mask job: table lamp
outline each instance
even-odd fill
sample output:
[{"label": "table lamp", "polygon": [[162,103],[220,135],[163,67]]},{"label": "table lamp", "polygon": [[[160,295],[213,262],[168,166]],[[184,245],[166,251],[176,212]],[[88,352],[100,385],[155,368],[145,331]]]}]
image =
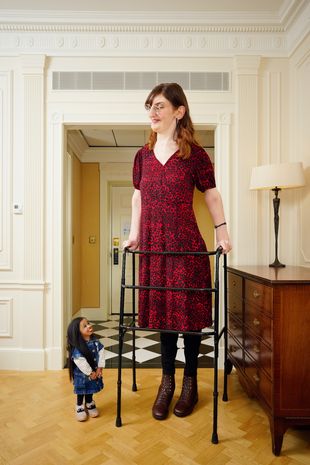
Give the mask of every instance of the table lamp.
[{"label": "table lamp", "polygon": [[301,162],[295,162],[293,163],[287,163],[263,165],[252,168],[250,187],[251,190],[258,189],[271,189],[275,195],[273,199],[274,217],[275,247],[275,259],[273,263],[268,266],[272,267],[285,267],[285,265],[281,263],[278,258],[278,240],[280,199],[278,196],[279,190],[286,188],[293,188],[300,187],[305,185],[305,179],[302,164]]}]

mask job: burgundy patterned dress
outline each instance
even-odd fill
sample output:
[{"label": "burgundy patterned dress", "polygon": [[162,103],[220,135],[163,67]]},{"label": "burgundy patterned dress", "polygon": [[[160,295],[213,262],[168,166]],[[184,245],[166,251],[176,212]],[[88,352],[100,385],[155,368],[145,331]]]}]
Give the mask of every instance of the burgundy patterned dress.
[{"label": "burgundy patterned dress", "polygon": [[[135,188],[140,190],[142,203],[139,250],[162,251],[206,251],[206,246],[198,228],[192,205],[195,185],[202,192],[215,186],[213,167],[207,154],[201,147],[193,146],[190,158],[182,159],[178,157],[178,152],[174,153],[163,166],[148,147],[144,146],[136,154],[133,171],[133,181]],[[184,291],[140,290],[138,321],[140,327],[190,331],[199,330],[212,324],[212,294],[204,291]],[[139,265],[139,285],[187,288],[204,288],[211,287],[209,256],[178,256],[141,254]]]}]

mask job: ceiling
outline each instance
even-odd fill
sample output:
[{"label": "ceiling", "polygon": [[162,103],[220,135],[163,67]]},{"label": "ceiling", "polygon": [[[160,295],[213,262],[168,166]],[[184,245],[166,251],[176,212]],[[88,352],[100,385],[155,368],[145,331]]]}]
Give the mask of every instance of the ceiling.
[{"label": "ceiling", "polygon": [[[100,148],[130,148],[132,147],[137,148],[146,144],[148,140],[150,131],[148,128],[141,128],[132,126],[119,127],[115,126],[111,127],[93,126],[81,126],[75,129],[69,129],[69,134],[72,135],[78,136],[83,139],[85,145],[85,149]],[[197,130],[196,133],[197,138],[204,148],[214,149],[214,131],[210,130]]]},{"label": "ceiling", "polygon": [[[77,127],[70,126],[68,129],[68,139],[69,145],[74,146],[79,149],[81,161],[88,161],[96,154],[99,158],[105,153],[113,153],[118,149],[128,149],[141,147],[147,143],[150,134],[150,130],[147,126],[143,127],[137,125],[133,126],[128,125],[126,126],[75,126]],[[209,150],[210,156],[213,156],[214,144],[214,130],[206,130],[196,129],[196,137],[202,146]]]},{"label": "ceiling", "polygon": [[154,2],[143,0],[115,0],[112,2],[105,0],[74,0],[26,0],[9,0],[0,0],[0,9],[7,9],[12,10],[16,9],[25,10],[59,10],[64,11],[68,10],[75,11],[139,11],[208,11],[212,12],[217,11],[264,12],[279,13],[291,3],[291,0],[192,0],[189,4],[188,0],[170,0],[167,4],[167,0],[157,0]]}]

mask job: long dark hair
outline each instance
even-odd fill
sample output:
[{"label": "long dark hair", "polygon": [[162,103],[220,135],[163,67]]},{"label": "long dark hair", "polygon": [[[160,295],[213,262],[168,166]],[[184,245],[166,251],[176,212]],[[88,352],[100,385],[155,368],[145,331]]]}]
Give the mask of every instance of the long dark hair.
[{"label": "long dark hair", "polygon": [[69,376],[71,381],[73,378],[73,374],[75,365],[72,359],[72,354],[75,348],[78,349],[85,358],[93,370],[96,371],[97,367],[94,358],[85,341],[80,331],[80,322],[86,318],[82,317],[78,317],[73,319],[69,325],[67,331],[67,340],[68,360]]},{"label": "long dark hair", "polygon": [[[200,146],[199,142],[197,141],[195,137],[193,124],[190,115],[189,106],[186,97],[182,88],[178,83],[162,83],[153,88],[153,89],[149,94],[145,102],[145,105],[152,105],[154,98],[158,95],[163,95],[172,105],[176,109],[181,106],[185,106],[185,113],[182,119],[178,120],[176,127],[175,140],[179,147],[179,157],[184,158],[189,158],[191,151],[191,145],[196,145]],[[148,143],[150,149],[154,148],[157,138],[157,133],[152,130]]]}]

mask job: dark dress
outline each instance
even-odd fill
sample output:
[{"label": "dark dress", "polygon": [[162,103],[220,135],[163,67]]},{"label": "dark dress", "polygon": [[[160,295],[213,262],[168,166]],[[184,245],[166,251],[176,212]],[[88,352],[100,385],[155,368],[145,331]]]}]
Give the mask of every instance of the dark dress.
[{"label": "dark dress", "polygon": [[[195,185],[202,192],[215,187],[214,170],[208,155],[201,147],[193,146],[190,158],[182,159],[178,156],[178,152],[174,153],[163,166],[148,147],[144,146],[136,154],[133,171],[133,181],[135,188],[141,191],[141,199],[140,250],[161,251],[206,251],[206,246],[198,228],[192,205]],[[139,302],[138,325],[142,327],[188,331],[200,330],[212,324],[212,294],[204,291],[185,291],[139,290]],[[205,288],[211,286],[209,256],[180,256],[140,255],[139,270],[139,285],[153,286]]]}]

